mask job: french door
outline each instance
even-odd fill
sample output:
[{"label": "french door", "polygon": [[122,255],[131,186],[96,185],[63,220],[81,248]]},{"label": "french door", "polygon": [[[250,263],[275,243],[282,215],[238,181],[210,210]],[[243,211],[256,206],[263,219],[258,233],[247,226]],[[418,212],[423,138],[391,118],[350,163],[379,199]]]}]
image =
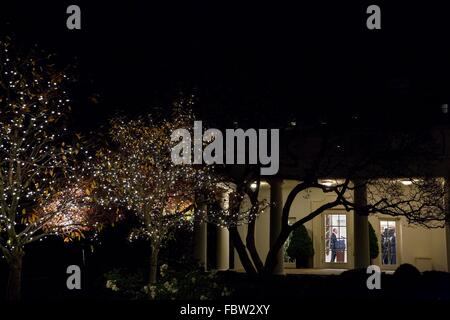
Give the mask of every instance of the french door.
[{"label": "french door", "polygon": [[351,267],[353,258],[352,246],[350,241],[352,234],[350,226],[349,216],[346,211],[334,210],[333,211],[325,212],[322,216],[323,221],[322,234],[321,258],[323,267],[328,268],[346,269]]}]

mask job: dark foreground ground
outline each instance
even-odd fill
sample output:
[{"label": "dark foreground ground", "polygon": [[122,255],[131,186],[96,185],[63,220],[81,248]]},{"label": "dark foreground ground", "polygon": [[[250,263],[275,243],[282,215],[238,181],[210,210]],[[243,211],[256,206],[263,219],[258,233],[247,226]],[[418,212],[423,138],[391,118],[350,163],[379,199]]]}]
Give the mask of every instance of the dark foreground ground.
[{"label": "dark foreground ground", "polygon": [[235,285],[234,297],[238,300],[250,297],[255,299],[279,301],[298,301],[313,300],[336,301],[355,300],[372,301],[380,300],[405,302],[418,301],[445,301],[450,302],[450,273],[432,271],[421,273],[408,270],[393,275],[381,274],[381,290],[368,290],[366,283],[368,276],[365,270],[351,270],[339,275],[320,276],[310,275],[289,275],[251,281],[247,280],[244,274],[233,274],[227,275]]},{"label": "dark foreground ground", "polygon": [[[161,285],[167,281],[178,280],[176,296],[159,295],[164,300],[196,300],[206,292],[209,300],[218,301],[263,301],[276,302],[317,301],[333,302],[355,300],[372,302],[381,301],[402,301],[410,303],[417,301],[442,301],[450,304],[450,273],[431,271],[421,273],[411,265],[402,265],[392,274],[381,274],[381,290],[368,290],[366,283],[369,276],[365,270],[351,270],[339,275],[293,275],[250,278],[246,273],[228,272],[219,273],[211,279],[209,273],[192,272],[192,266],[181,259],[182,254],[176,254],[173,259],[163,255],[162,260],[176,271],[164,278],[160,276]],[[74,300],[111,301],[145,300],[146,296],[140,291],[146,283],[148,261],[145,260],[147,249],[146,244],[128,244],[122,248],[120,242],[114,243],[115,250],[108,249],[104,251],[100,248],[90,255],[86,254],[84,261],[78,245],[69,246],[56,242],[51,251],[47,249],[45,254],[38,248],[29,251],[24,262],[22,290],[23,301],[45,300],[70,301]],[[73,264],[80,265],[82,273],[82,290],[68,290],[66,284],[67,276],[66,267]],[[124,271],[120,274],[118,285],[122,290],[114,291],[107,287],[108,276],[114,268]],[[3,258],[0,264],[0,272],[1,304],[6,283],[8,269]],[[227,287],[228,295],[222,295],[223,287]]]},{"label": "dark foreground ground", "polygon": [[[249,278],[245,273],[228,272],[218,273],[212,281],[209,274],[192,273],[192,267],[181,258],[186,254],[189,241],[183,238],[184,246],[178,245],[170,246],[169,254],[161,253],[161,264],[168,264],[175,272],[164,279],[160,276],[161,285],[168,279],[178,279],[178,293],[174,300],[199,300],[203,292],[207,292],[209,300],[222,302],[231,301],[238,303],[248,301],[261,301],[273,303],[286,303],[294,306],[298,301],[331,304],[351,301],[380,302],[405,302],[409,304],[425,301],[450,303],[450,273],[431,271],[421,273],[411,266],[403,264],[393,275],[381,274],[381,290],[368,290],[366,283],[369,276],[365,270],[351,270],[339,275],[320,276],[316,275],[297,275],[275,276],[264,278]],[[46,246],[31,247],[24,260],[23,284],[23,301],[90,301],[99,302],[140,300],[147,301],[145,295],[138,292],[146,284],[148,247],[146,243],[129,243],[122,240],[114,234],[103,242],[108,246],[98,245],[92,253],[88,246],[83,244],[66,245],[56,240]],[[82,271],[82,290],[68,290],[66,286],[67,275],[66,267],[74,264],[80,266]],[[105,287],[111,270],[118,268],[124,270],[118,284],[122,290],[118,292]],[[4,260],[0,258],[0,286],[1,290],[0,305],[4,299],[3,294],[6,283],[8,268]],[[161,299],[170,300],[175,297],[161,295]],[[228,288],[229,294],[221,295],[224,287]],[[173,249],[179,248],[179,252]]]},{"label": "dark foreground ground", "polygon": [[[404,316],[415,316],[439,310],[447,313],[450,307],[450,273],[432,271],[420,273],[408,268],[393,275],[381,274],[381,290],[368,290],[366,286],[367,276],[365,270],[352,270],[339,275],[320,276],[314,275],[292,275],[250,279],[246,274],[233,272],[219,273],[215,281],[225,285],[233,292],[228,296],[216,296],[213,300],[169,299],[150,301],[142,296],[138,299],[130,299],[129,295],[106,288],[103,280],[87,283],[81,291],[70,291],[61,285],[62,277],[56,282],[45,277],[24,279],[23,302],[19,305],[6,305],[1,301],[2,310],[12,307],[14,312],[36,313],[29,306],[39,306],[39,310],[52,310],[52,314],[57,316],[70,310],[70,315],[76,318],[81,318],[88,313],[91,317],[113,318],[140,318],[144,314],[148,314],[150,319],[277,319],[288,316],[298,318],[313,311],[326,315],[336,313],[335,319],[341,319],[344,313],[349,313],[354,316],[387,314],[392,316],[398,313]],[[268,306],[271,311],[264,315],[238,315],[224,314],[225,305],[258,306]],[[223,312],[216,312],[211,318],[204,315],[182,315],[182,309],[188,307],[212,307]],[[194,285],[190,290],[195,292],[198,288]]]},{"label": "dark foreground ground", "polygon": [[[355,300],[366,301],[412,302],[431,301],[450,303],[450,273],[432,271],[420,273],[409,270],[391,275],[381,274],[381,290],[369,290],[366,285],[368,276],[364,270],[352,270],[339,275],[318,276],[314,275],[298,275],[276,276],[265,278],[249,278],[246,274],[231,272],[225,272],[218,275],[219,282],[224,284],[233,291],[228,297],[216,297],[217,301],[264,301],[268,302],[323,301],[331,302]],[[70,291],[55,282],[45,278],[36,278],[34,279],[24,279],[23,299],[27,301],[46,300],[60,300],[125,301],[130,298],[106,288],[102,282],[93,283],[78,291]]]}]

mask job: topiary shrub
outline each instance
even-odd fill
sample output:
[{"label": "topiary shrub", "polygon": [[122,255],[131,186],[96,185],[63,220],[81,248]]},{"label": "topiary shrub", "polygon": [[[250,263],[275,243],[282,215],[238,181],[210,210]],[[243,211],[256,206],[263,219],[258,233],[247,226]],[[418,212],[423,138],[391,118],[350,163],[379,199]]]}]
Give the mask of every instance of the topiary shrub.
[{"label": "topiary shrub", "polygon": [[378,257],[379,253],[378,237],[377,239],[377,237],[374,229],[370,222],[369,223],[369,235],[370,255],[370,259],[373,260]]},{"label": "topiary shrub", "polygon": [[313,256],[314,252],[313,243],[309,235],[307,230],[304,225],[300,226],[293,231],[291,239],[288,247],[286,251],[289,257],[296,260],[296,268],[303,267],[308,267],[309,258]]}]

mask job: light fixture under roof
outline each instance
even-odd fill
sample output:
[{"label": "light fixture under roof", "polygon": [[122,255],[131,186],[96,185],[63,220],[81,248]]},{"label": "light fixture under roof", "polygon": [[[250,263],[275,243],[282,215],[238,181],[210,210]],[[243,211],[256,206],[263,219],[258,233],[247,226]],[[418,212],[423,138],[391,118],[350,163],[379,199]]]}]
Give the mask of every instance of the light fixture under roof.
[{"label": "light fixture under roof", "polygon": [[401,182],[399,183],[401,183],[406,186],[409,186],[413,184],[413,181],[410,179],[403,179],[399,181]]},{"label": "light fixture under roof", "polygon": [[[256,182],[252,182],[250,186],[250,187],[253,191],[256,190],[257,186],[257,182],[255,181]],[[260,187],[264,186],[268,186],[269,185],[268,182],[264,181],[260,181]]]},{"label": "light fixture under roof", "polygon": [[329,187],[333,186],[337,184],[337,181],[335,180],[327,179],[323,179],[325,180],[320,180],[319,183],[324,186]]}]

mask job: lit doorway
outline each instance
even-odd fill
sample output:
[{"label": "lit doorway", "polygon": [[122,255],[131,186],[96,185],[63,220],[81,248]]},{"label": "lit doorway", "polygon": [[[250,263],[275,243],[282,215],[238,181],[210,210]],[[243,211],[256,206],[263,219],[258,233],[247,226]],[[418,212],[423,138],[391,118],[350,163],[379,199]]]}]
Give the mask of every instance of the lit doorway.
[{"label": "lit doorway", "polygon": [[323,221],[322,235],[323,239],[321,252],[323,267],[330,268],[346,269],[351,267],[351,256],[352,258],[351,244],[348,242],[352,235],[350,231],[350,220],[347,211],[333,210],[322,215]]},{"label": "lit doorway", "polygon": [[397,221],[393,220],[385,219],[387,220],[380,219],[380,253],[381,265],[385,268],[389,269],[392,268],[396,268],[399,264],[398,246],[399,242],[399,235],[397,225]]}]

